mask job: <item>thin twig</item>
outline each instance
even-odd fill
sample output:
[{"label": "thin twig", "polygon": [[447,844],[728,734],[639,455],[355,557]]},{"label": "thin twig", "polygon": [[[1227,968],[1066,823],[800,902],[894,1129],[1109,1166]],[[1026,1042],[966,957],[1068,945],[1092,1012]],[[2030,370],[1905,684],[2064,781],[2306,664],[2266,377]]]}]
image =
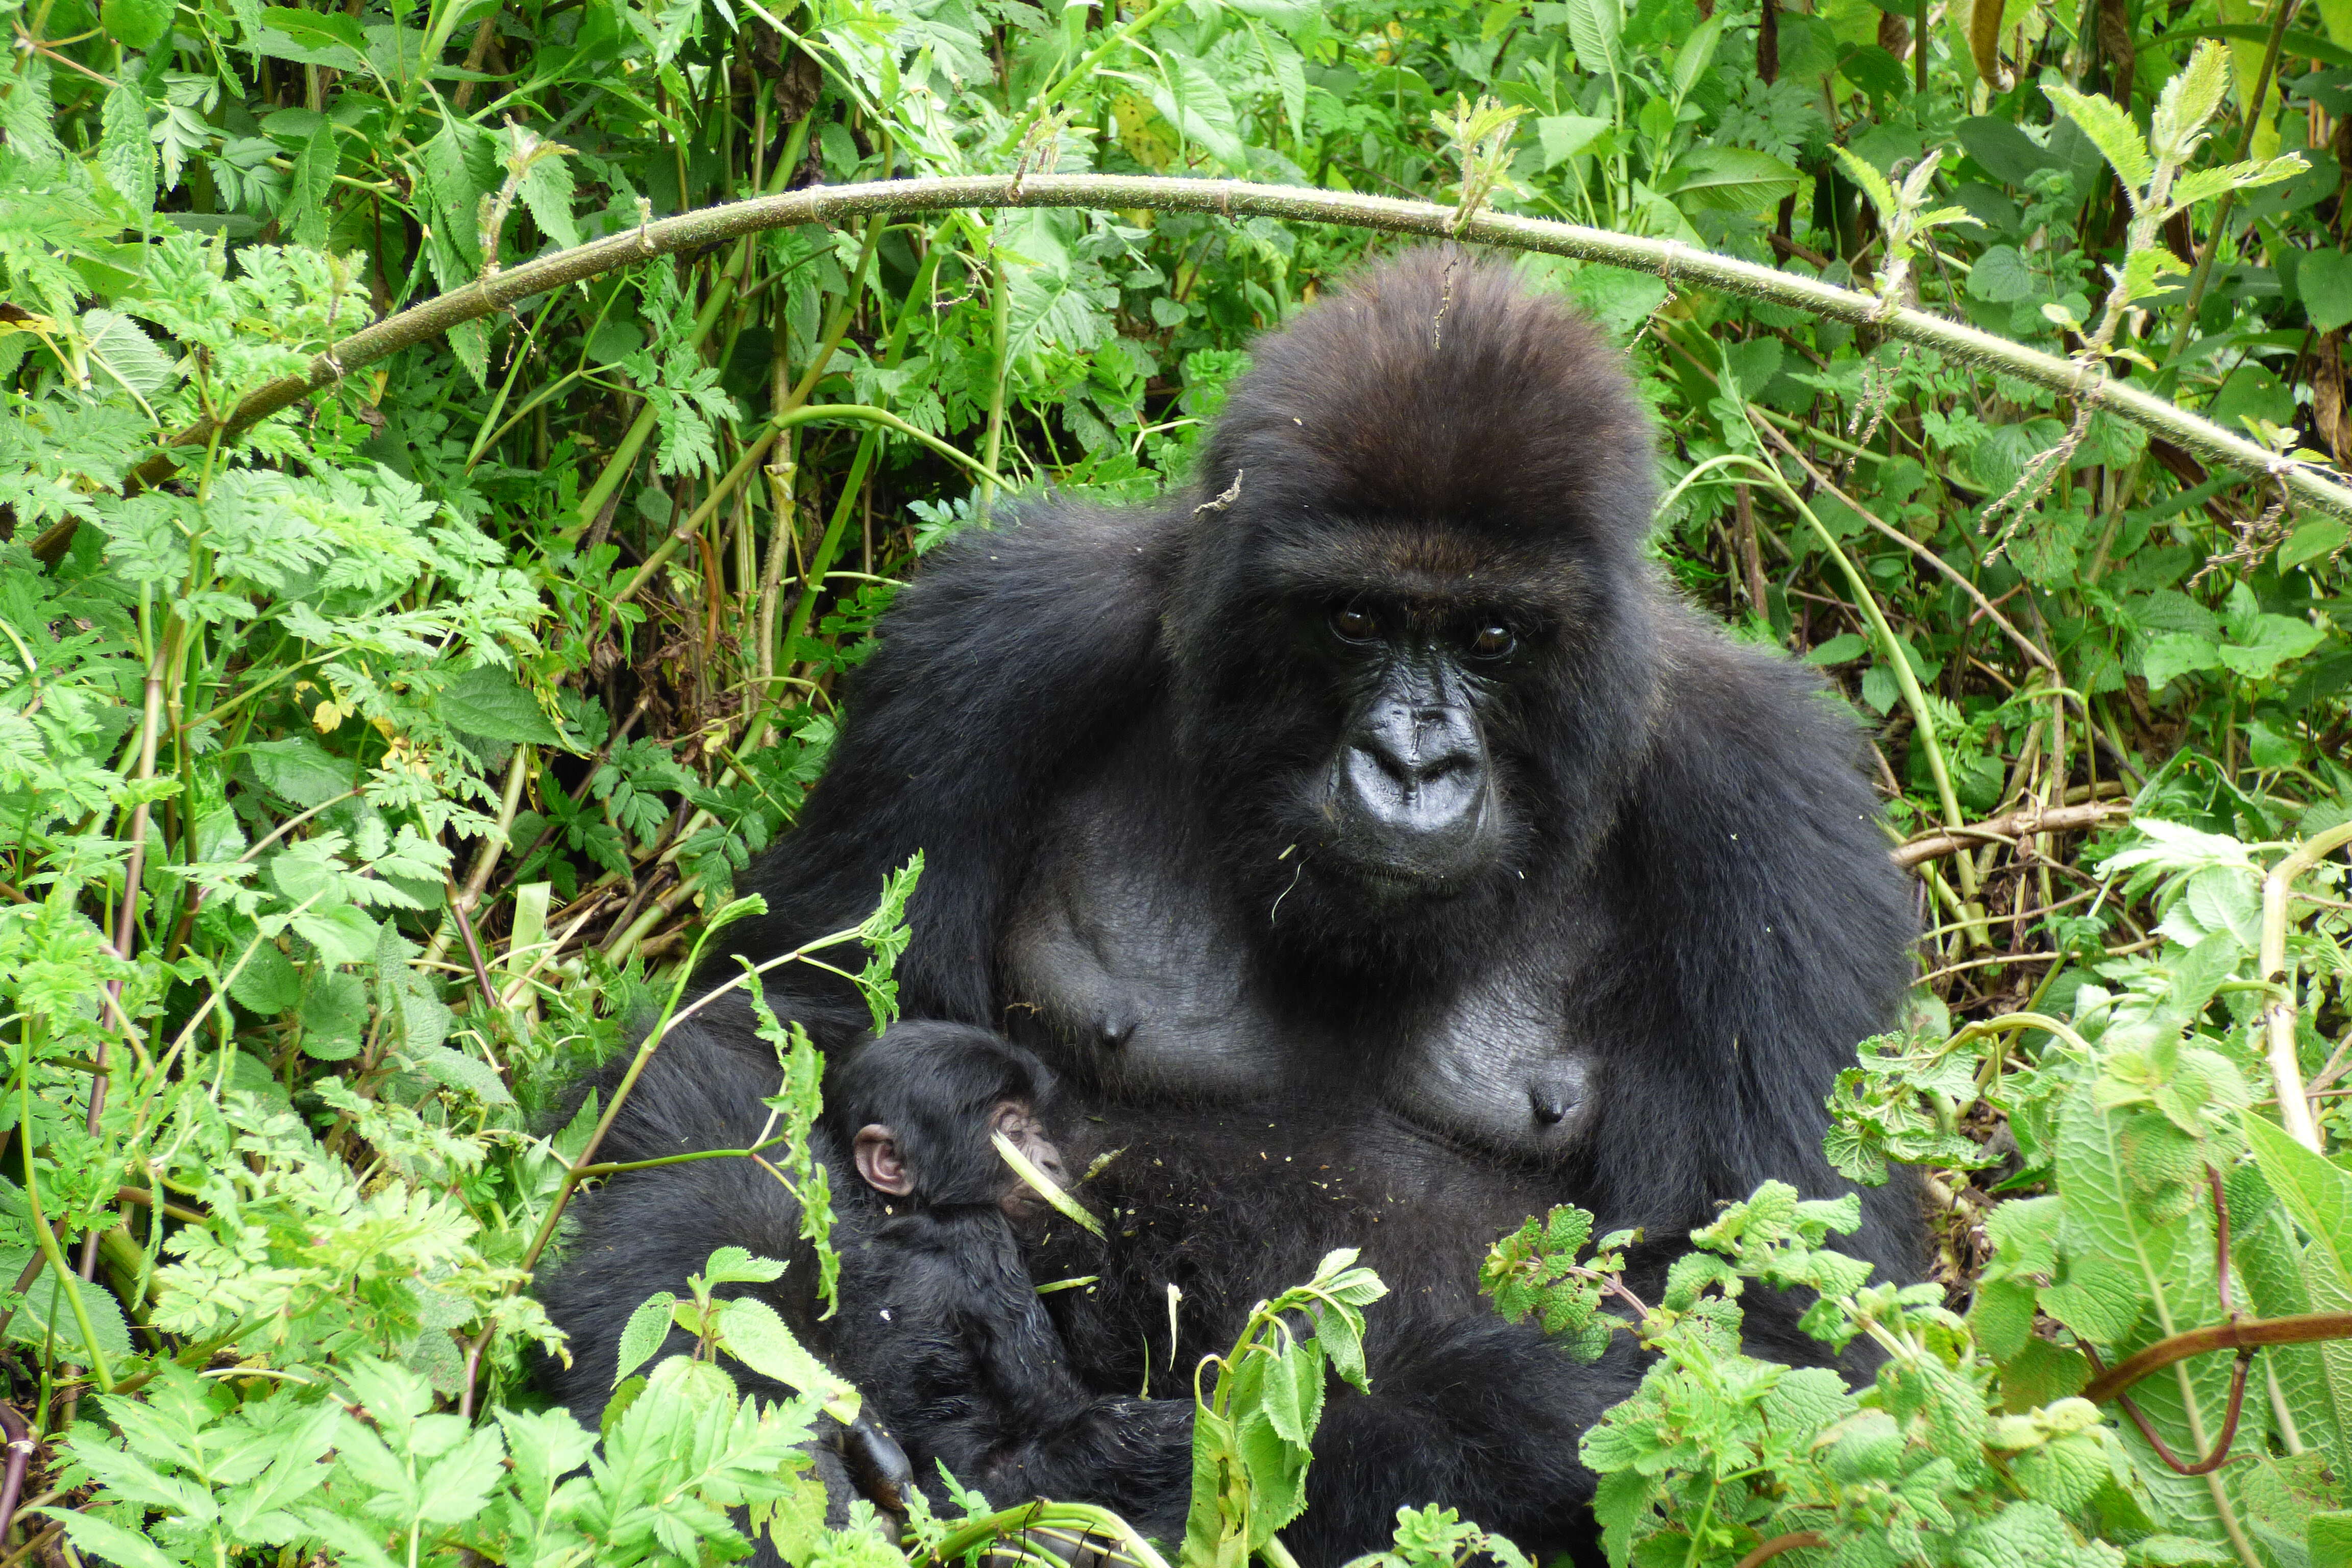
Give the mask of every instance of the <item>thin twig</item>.
[{"label": "thin twig", "polygon": [[0,1472],[0,1539],[4,1539],[14,1521],[25,1476],[37,1447],[27,1422],[11,1406],[0,1402],[0,1431],[5,1431],[6,1458],[5,1470]]},{"label": "thin twig", "polygon": [[1936,832],[1906,842],[1889,852],[1896,866],[1905,868],[1971,849],[1985,842],[2008,842],[2026,837],[2093,828],[2130,816],[2132,808],[2128,801],[2116,800],[2051,808],[2031,804],[1979,823]]},{"label": "thin twig", "polygon": [[1822,1537],[1813,1531],[1800,1531],[1771,1538],[1753,1549],[1739,1561],[1737,1568],[1756,1568],[1786,1552],[1820,1547],[1824,1544]]}]

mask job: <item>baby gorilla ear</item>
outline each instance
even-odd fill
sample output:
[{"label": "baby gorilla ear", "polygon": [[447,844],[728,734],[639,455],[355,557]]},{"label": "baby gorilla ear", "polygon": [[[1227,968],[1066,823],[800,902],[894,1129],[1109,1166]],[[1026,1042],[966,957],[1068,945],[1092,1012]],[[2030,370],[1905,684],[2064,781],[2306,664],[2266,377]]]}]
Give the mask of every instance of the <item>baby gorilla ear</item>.
[{"label": "baby gorilla ear", "polygon": [[901,1152],[896,1132],[887,1125],[874,1123],[862,1127],[855,1136],[853,1151],[856,1166],[862,1179],[873,1189],[887,1195],[905,1197],[914,1190],[914,1179]]}]

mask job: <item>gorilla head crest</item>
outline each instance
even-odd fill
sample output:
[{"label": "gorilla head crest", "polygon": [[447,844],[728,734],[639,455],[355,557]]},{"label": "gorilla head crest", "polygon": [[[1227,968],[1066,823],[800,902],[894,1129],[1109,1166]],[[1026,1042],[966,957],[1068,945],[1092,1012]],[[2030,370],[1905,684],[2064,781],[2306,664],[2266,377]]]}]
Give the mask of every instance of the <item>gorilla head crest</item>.
[{"label": "gorilla head crest", "polygon": [[1575,867],[1610,817],[1658,685],[1648,624],[1658,591],[1640,555],[1654,501],[1654,432],[1614,351],[1593,327],[1499,267],[1449,249],[1421,252],[1377,270],[1259,344],[1208,446],[1166,622],[1182,745],[1219,801],[1240,805],[1221,834],[1232,868],[1254,894],[1283,899],[1277,921],[1318,947],[1370,945],[1383,961],[1423,942],[1434,912],[1527,896],[1526,878]]}]

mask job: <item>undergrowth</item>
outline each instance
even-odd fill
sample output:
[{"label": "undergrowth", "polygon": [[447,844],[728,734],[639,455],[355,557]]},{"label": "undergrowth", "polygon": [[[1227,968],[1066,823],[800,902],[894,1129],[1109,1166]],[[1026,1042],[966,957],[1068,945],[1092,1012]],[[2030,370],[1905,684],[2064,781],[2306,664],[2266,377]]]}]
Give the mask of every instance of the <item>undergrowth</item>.
[{"label": "undergrowth", "polygon": [[[528,1282],[593,1160],[597,1108],[551,1129],[563,1083],[625,1044],[619,1020],[679,1007],[678,975],[825,762],[838,684],[916,558],[1022,487],[1138,500],[1179,479],[1249,343],[1359,260],[1365,235],[1200,213],[1026,211],[798,227],[587,279],[346,376],[268,420],[132,478],[161,445],[388,312],[499,267],[742,194],[910,174],[1188,171],[1435,199],[1650,234],[1921,304],[2153,388],[2302,464],[2352,457],[2342,353],[2351,317],[2352,14],[2276,0],[1160,0],[1144,8],[1007,0],[4,0],[13,43],[0,100],[0,1563],[717,1563],[763,1531],[793,1564],[884,1564],[1091,1532],[1135,1561],[1286,1562],[1327,1377],[1360,1381],[1381,1287],[1344,1254],[1256,1316],[1202,1393],[1192,1528],[1159,1544],[1079,1504],[995,1513],[967,1493],[897,1540],[869,1510],[828,1530],[803,1448],[853,1402],[776,1322],[709,1293],[776,1265],[725,1253],[646,1306],[642,1362],[681,1322],[700,1352],[634,1367],[596,1427],[534,1398],[527,1358],[561,1350]],[[1701,1234],[1657,1302],[1632,1299],[1583,1215],[1563,1209],[1496,1243],[1486,1285],[1580,1355],[1630,1333],[1654,1352],[1646,1382],[1585,1439],[1611,1559],[1644,1567],[2336,1567],[2352,1563],[2352,968],[2343,844],[2352,833],[2347,525],[2063,397],[1768,301],[1705,297],[1624,270],[1528,258],[1624,345],[1667,437],[1658,561],[1692,599],[1826,671],[1861,720],[1926,928],[1913,1013],[1835,1085],[1832,1157],[1857,1181],[1924,1166],[1938,1251],[1935,1281],[1897,1289],[1835,1251],[1852,1209],[1768,1186]],[[1742,1353],[1745,1290],[1815,1289],[1810,1331],[1876,1358],[1858,1384]],[[781,1028],[772,1163],[814,1203],[813,1055]],[[1395,1568],[1523,1559],[1435,1504],[1399,1519]],[[856,933],[883,1017],[904,881]],[[736,1363],[803,1391],[777,1405],[740,1397]]]}]

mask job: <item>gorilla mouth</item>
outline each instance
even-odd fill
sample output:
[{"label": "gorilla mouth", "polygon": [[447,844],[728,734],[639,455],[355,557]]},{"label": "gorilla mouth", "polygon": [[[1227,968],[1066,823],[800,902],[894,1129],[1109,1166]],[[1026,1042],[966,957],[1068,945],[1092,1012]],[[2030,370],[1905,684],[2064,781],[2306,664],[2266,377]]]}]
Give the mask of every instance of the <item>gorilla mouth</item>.
[{"label": "gorilla mouth", "polygon": [[1469,786],[1438,811],[1356,789],[1342,759],[1336,761],[1328,777],[1320,813],[1325,829],[1321,864],[1378,898],[1447,897],[1465,891],[1494,862],[1500,846],[1499,814],[1491,783],[1481,769]]}]

